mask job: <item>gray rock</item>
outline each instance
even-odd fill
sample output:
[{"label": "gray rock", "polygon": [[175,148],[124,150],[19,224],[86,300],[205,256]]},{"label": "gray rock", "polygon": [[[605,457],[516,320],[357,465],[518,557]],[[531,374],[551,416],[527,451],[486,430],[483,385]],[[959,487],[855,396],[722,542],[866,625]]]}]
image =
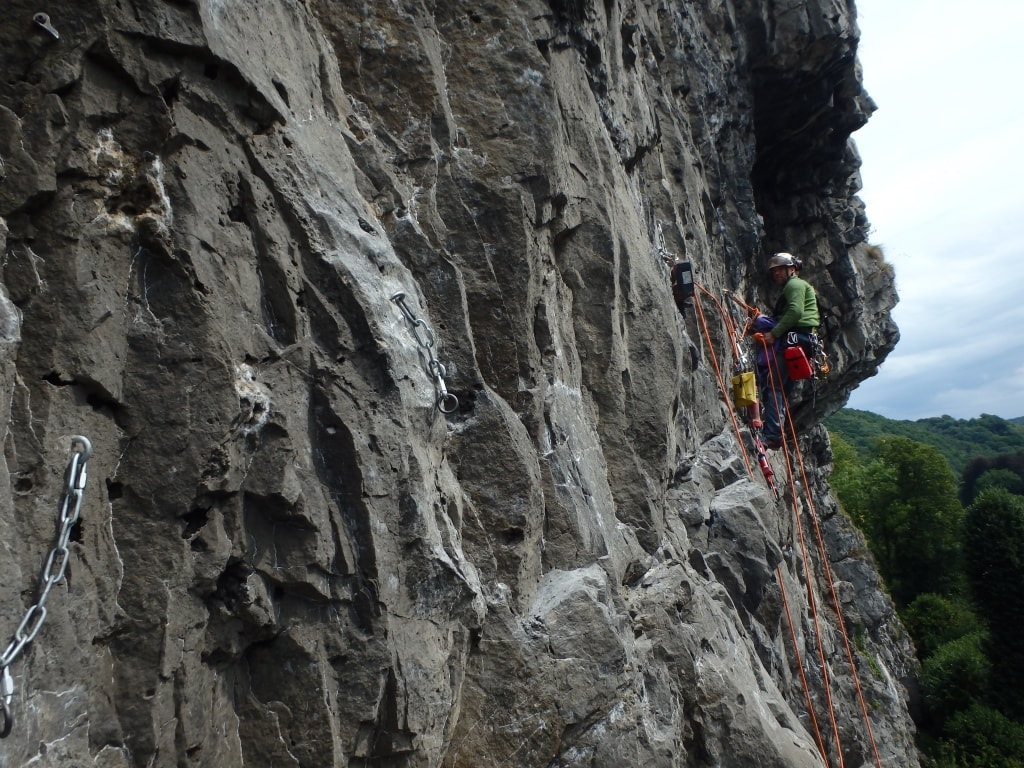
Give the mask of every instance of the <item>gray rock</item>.
[{"label": "gray rock", "polygon": [[[802,766],[875,764],[857,685],[884,765],[918,766],[908,702],[916,661],[866,550],[829,495],[827,437],[819,426],[896,344],[893,273],[870,245],[852,134],[875,109],[859,81],[853,7],[828,0],[768,5],[523,2],[519,4],[55,1],[44,8],[59,38],[31,22],[40,6],[12,0],[0,25],[0,376],[6,472],[0,472],[0,630],[12,634],[37,596],[37,577],[53,542],[70,436],[82,433],[94,443],[82,516],[71,534],[66,578],[51,590],[41,631],[12,664],[14,725],[0,752],[0,766],[589,766]],[[714,296],[769,306],[765,256],[782,248],[799,253],[820,296],[833,375],[803,391],[795,411],[806,470],[790,483],[779,453],[772,460],[782,498],[776,502],[721,396],[733,363]],[[666,252],[688,259],[707,294],[682,318],[669,294]],[[837,729],[828,728],[825,680],[835,704]],[[442,384],[459,406],[438,412]]]}]

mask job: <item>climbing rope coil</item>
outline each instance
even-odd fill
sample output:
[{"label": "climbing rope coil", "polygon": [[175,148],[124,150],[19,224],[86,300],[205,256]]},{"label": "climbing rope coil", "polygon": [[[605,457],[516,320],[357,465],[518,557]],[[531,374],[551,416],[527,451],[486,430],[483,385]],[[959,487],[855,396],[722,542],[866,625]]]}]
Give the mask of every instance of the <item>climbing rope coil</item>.
[{"label": "climbing rope coil", "polygon": [[46,605],[53,587],[63,579],[70,559],[69,544],[73,529],[80,518],[81,506],[87,479],[87,463],[92,454],[92,445],[85,436],[72,436],[68,463],[65,474],[65,486],[58,509],[58,532],[54,544],[45,560],[39,585],[39,594],[34,604],[28,608],[11,641],[0,657],[0,717],[0,738],[7,738],[13,725],[13,712],[14,680],[10,670],[11,665],[38,634],[47,615]]},{"label": "climbing rope coil", "polygon": [[[400,291],[390,296],[391,300],[397,304],[412,327],[413,334],[420,346],[425,349],[428,359],[427,369],[430,376],[434,379],[439,395],[435,404],[439,411],[445,414],[450,414],[456,410],[459,403],[458,398],[447,390],[444,378],[446,374],[446,370],[444,366],[433,354],[436,338],[433,332],[426,322],[416,317],[405,303],[406,294]],[[421,327],[426,336],[421,338],[419,331]]]}]

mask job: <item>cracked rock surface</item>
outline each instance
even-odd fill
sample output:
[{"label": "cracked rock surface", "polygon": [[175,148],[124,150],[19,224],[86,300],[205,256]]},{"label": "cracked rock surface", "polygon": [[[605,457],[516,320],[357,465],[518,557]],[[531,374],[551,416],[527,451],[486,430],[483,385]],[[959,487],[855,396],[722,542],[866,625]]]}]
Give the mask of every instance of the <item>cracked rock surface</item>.
[{"label": "cracked rock surface", "polygon": [[[852,2],[537,0],[503,3],[294,0],[56,0],[45,7],[50,29],[32,20],[39,5],[9,0],[0,23],[0,415],[5,426],[0,493],[0,650],[36,600],[40,570],[53,544],[71,435],[87,435],[94,447],[81,518],[72,531],[66,577],[51,591],[41,631],[11,665],[13,729],[0,746],[0,766],[499,768],[754,766],[919,765],[908,705],[916,661],[861,539],[838,509],[826,485],[831,456],[821,421],[896,345],[893,274],[869,244],[852,134],[875,109],[860,82]],[[775,250],[797,252],[819,294],[832,375],[796,391],[804,473],[772,455],[783,498],[773,497],[723,401],[714,366],[729,361],[724,325],[708,295],[771,306],[764,259]],[[692,262],[703,313],[675,311],[663,253]]]}]

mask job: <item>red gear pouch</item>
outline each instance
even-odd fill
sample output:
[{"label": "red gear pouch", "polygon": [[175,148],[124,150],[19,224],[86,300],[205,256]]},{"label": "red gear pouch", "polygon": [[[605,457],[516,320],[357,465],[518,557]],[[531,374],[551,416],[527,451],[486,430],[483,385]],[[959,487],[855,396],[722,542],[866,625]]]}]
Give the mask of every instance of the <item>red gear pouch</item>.
[{"label": "red gear pouch", "polygon": [[787,347],[784,351],[784,356],[787,368],[788,375],[790,379],[795,381],[813,377],[813,370],[811,365],[803,348],[797,345]]}]

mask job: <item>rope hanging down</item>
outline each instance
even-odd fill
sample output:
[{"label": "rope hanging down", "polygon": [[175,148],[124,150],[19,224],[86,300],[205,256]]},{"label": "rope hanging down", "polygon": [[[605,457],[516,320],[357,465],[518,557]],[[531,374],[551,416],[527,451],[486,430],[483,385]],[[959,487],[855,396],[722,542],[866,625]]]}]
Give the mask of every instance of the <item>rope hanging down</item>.
[{"label": "rope hanging down", "polygon": [[68,546],[73,529],[80,517],[81,507],[87,476],[86,466],[93,450],[90,441],[82,436],[73,436],[71,440],[71,450],[65,476],[65,488],[59,505],[57,517],[59,528],[54,544],[45,561],[39,586],[39,595],[36,601],[28,610],[15,632],[12,640],[0,657],[0,667],[2,676],[0,692],[0,714],[2,718],[0,725],[0,738],[6,738],[10,733],[13,723],[12,705],[14,690],[14,681],[9,667],[38,634],[47,615],[46,604],[52,589],[64,577],[70,557]]},{"label": "rope hanging down", "polygon": [[[823,679],[840,768],[844,765],[832,698],[824,650],[817,615],[817,606],[810,589],[811,577],[808,565],[810,559],[804,538],[795,471],[790,456],[791,450],[799,470],[807,509],[816,537],[824,577],[837,619],[837,624],[842,638],[857,697],[876,766],[881,768],[881,761],[870,718],[840,602],[836,590],[830,562],[802,455],[794,423],[791,418],[782,432],[783,443],[794,516],[799,534],[805,567],[805,576],[808,586],[808,600],[817,636]],[[776,367],[769,366],[769,375],[773,377],[782,375]],[[790,411],[784,390],[781,394],[784,401],[781,405]]]},{"label": "rope hanging down", "polygon": [[[718,310],[728,338],[733,357],[733,369],[737,375],[733,377],[734,391],[737,377],[750,375],[752,381],[753,373],[749,371],[749,356],[741,345],[749,323],[737,324],[721,302],[704,286],[694,280],[694,284],[700,293],[694,296],[694,301],[704,338],[713,362],[717,379],[736,434],[742,457],[748,473],[752,476],[751,466],[734,407],[722,374],[703,310],[698,295],[703,294],[711,300]],[[766,449],[760,437],[760,431],[762,424],[755,390],[751,405],[742,407],[749,421],[749,431],[753,444],[759,467],[767,485],[776,500],[780,498],[773,471],[767,457]]]},{"label": "rope hanging down", "polygon": [[[807,507],[806,511],[812,523],[815,533],[825,579],[837,618],[837,624],[841,635],[867,734],[877,768],[882,768],[881,761],[861,683],[840,602],[836,589],[818,514],[810,488],[807,474],[793,424],[790,421],[789,428],[803,485],[806,490],[805,498]],[[799,514],[796,504],[794,473],[787,454],[787,464],[794,496],[794,513]]]},{"label": "rope hanging down", "polygon": [[[782,432],[783,452],[787,467],[793,511],[802,549],[809,605],[815,632],[828,712],[839,768],[844,764],[828,666],[826,661],[816,601],[811,586],[814,579],[809,567],[810,559],[802,525],[798,490],[790,454],[792,450],[801,472],[808,510],[814,529],[827,585],[833,604],[876,766],[882,767],[854,657],[831,572],[831,568],[806,474],[793,421],[787,418],[787,429]],[[748,367],[747,356],[741,345],[749,329],[751,320],[758,312],[757,308],[746,303],[733,293],[727,292],[730,298],[747,312],[747,320],[741,326],[704,285],[696,284],[697,288],[718,307],[730,344],[736,371],[742,371]],[[822,759],[829,765],[828,756],[817,717],[814,713],[802,658],[796,640],[795,626],[790,612],[780,569],[778,581],[786,602],[791,634],[809,711]],[[724,399],[729,410],[748,472],[750,468],[734,411],[726,390],[705,317],[698,299],[694,296],[696,309]],[[762,471],[769,487],[778,500],[780,496],[759,434],[761,423],[756,409],[749,410],[751,432]],[[776,380],[780,373],[777,360],[769,356],[769,380]],[[822,351],[819,375],[828,374],[828,363]],[[783,391],[782,402],[774,405],[790,410]]]}]

